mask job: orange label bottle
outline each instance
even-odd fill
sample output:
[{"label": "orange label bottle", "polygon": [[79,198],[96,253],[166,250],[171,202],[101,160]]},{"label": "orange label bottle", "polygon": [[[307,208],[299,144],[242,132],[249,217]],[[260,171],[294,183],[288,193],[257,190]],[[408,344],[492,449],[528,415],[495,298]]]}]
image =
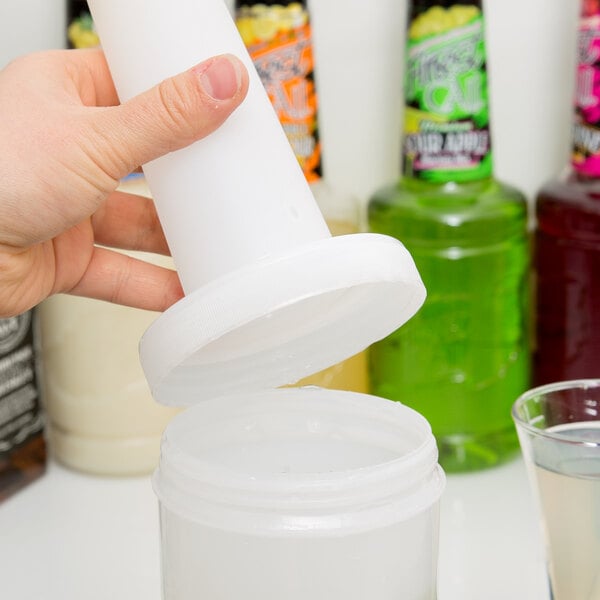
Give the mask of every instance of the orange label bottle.
[{"label": "orange label bottle", "polygon": [[[236,22],[241,35],[307,180],[311,185],[311,189],[333,235],[356,233],[359,229],[359,207],[354,199],[331,188],[323,178],[322,157],[318,117],[318,97],[315,82],[315,62],[310,17],[306,2],[253,2],[236,0]],[[317,385],[329,388],[364,392],[368,392],[367,360],[365,351],[326,370],[301,381],[299,385]]]},{"label": "orange label bottle", "polygon": [[239,6],[237,22],[238,27],[269,97],[308,181],[312,182],[321,178],[321,149],[319,138],[317,115],[317,98],[314,81],[314,61],[312,35],[308,12],[302,2],[269,5],[263,3]]}]

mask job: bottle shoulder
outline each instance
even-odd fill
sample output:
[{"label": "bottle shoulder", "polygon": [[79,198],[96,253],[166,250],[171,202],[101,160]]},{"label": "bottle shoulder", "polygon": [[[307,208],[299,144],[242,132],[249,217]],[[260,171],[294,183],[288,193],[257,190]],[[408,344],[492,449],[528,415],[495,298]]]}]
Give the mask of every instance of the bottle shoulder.
[{"label": "bottle shoulder", "polygon": [[423,216],[427,214],[434,218],[450,214],[461,215],[465,218],[490,217],[495,214],[506,216],[510,214],[519,215],[527,215],[527,201],[523,193],[515,187],[494,178],[490,178],[473,182],[460,183],[452,182],[441,184],[426,182],[403,176],[397,183],[380,188],[374,193],[369,203],[369,212],[385,209],[392,211],[407,212],[416,212]]},{"label": "bottle shoulder", "polygon": [[571,171],[561,177],[547,183],[540,189],[536,199],[536,206],[543,206],[547,204],[559,204],[563,203],[568,206],[573,207],[579,206],[600,210],[600,178],[583,177]]},{"label": "bottle shoulder", "polygon": [[469,183],[437,185],[411,181],[406,178],[394,185],[383,188],[374,194],[368,207],[368,222],[370,231],[395,235],[411,248],[478,247],[500,245],[512,242],[524,248],[528,237],[528,208],[525,196],[515,188],[493,179]]},{"label": "bottle shoulder", "polygon": [[596,244],[600,243],[600,179],[582,177],[572,172],[568,172],[562,177],[548,183],[541,188],[536,198],[535,207],[537,231],[553,237],[584,241]]}]

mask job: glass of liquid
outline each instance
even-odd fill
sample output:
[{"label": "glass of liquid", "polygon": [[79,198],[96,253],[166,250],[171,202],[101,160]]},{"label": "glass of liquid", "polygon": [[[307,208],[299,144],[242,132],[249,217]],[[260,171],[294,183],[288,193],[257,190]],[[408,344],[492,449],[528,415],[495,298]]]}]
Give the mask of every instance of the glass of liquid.
[{"label": "glass of liquid", "polygon": [[515,403],[512,412],[533,490],[537,499],[545,541],[549,583],[553,600],[600,600],[600,380],[590,379],[554,383],[535,388],[524,393]]}]

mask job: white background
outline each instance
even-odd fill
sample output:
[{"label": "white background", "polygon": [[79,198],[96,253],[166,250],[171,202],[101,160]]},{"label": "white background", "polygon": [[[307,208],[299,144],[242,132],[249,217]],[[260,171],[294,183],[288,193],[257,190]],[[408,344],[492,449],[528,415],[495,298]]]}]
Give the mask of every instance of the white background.
[{"label": "white background", "polygon": [[1,0],[0,5],[0,68],[10,60],[24,53],[39,50],[62,47],[65,42],[66,0]]}]

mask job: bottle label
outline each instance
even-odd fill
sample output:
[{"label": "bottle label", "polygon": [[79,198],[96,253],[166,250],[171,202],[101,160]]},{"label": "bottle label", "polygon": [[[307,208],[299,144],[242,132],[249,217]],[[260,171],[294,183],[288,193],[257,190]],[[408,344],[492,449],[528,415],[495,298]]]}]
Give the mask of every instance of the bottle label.
[{"label": "bottle label", "polygon": [[238,28],[290,143],[308,181],[312,182],[321,178],[321,148],[319,139],[317,113],[317,99],[314,82],[314,60],[312,44],[312,34],[307,12],[301,3],[293,3],[286,6],[260,4],[241,8],[236,19]]},{"label": "bottle label", "polygon": [[573,126],[573,138],[572,161],[573,168],[581,174],[596,177],[600,177],[600,8],[597,4],[584,2],[578,35],[578,60],[575,105],[575,118]]},{"label": "bottle label", "polygon": [[446,9],[436,5],[418,15],[409,23],[407,47],[407,60],[405,81],[404,174],[434,182],[479,180],[492,175],[492,155],[490,137],[483,12],[476,6],[456,4]]},{"label": "bottle label", "polygon": [[86,0],[70,0],[68,4],[68,20],[67,39],[70,47],[77,48],[90,48],[100,46],[99,38],[96,32],[94,25]]},{"label": "bottle label", "polygon": [[43,427],[43,420],[41,415],[35,365],[35,348],[33,339],[32,318],[31,311],[15,317],[0,319],[0,458],[35,435],[41,432]]}]

